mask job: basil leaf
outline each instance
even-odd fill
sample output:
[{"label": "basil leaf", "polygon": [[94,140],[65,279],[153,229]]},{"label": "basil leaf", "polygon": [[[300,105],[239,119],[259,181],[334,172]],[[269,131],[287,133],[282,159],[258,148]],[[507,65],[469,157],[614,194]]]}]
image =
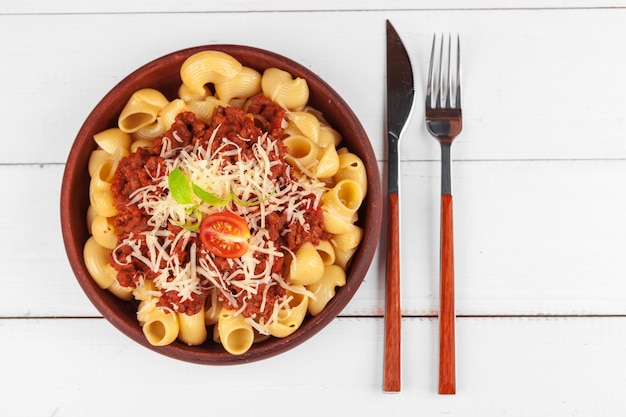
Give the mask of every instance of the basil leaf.
[{"label": "basil leaf", "polygon": [[176,225],[187,230],[191,231],[195,231],[199,230],[202,220],[203,217],[202,212],[198,212],[197,215],[197,219],[196,223],[181,223],[175,220],[172,220]]},{"label": "basil leaf", "polygon": [[213,206],[217,206],[219,207],[224,206],[230,202],[230,200],[223,199],[214,194],[211,193],[203,189],[194,183],[192,183],[192,188],[194,193],[204,202],[209,204]]},{"label": "basil leaf", "polygon": [[235,192],[231,192],[231,197],[234,202],[238,205],[244,207],[250,207],[262,204],[268,200],[274,195],[275,191],[274,191],[268,196],[263,200],[259,200],[252,202],[244,201],[238,198],[234,193]]},{"label": "basil leaf", "polygon": [[188,180],[184,173],[179,169],[181,168],[176,168],[169,173],[168,180],[168,185],[172,196],[178,203],[183,204],[189,204],[193,202],[191,191]]},{"label": "basil leaf", "polygon": [[197,222],[192,224],[189,224],[189,223],[184,226],[185,229],[191,231],[195,231],[199,230],[202,220],[203,217],[202,212],[197,212]]},{"label": "basil leaf", "polygon": [[184,210],[188,213],[196,213],[201,204],[200,202],[195,202],[197,203],[192,206],[188,207]]}]

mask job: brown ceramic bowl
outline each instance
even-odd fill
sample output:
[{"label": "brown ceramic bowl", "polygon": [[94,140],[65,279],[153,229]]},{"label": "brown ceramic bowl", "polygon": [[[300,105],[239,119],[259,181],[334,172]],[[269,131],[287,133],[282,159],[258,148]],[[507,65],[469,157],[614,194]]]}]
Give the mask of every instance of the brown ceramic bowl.
[{"label": "brown ceramic bowl", "polygon": [[[271,52],[250,47],[231,45],[209,45],[177,51],[150,62],[125,78],[108,93],[96,106],[86,120],[78,133],[70,152],[64,173],[61,194],[61,214],[62,232],[69,261],[79,283],[88,297],[101,314],[119,330],[138,343],[161,354],[189,362],[216,365],[224,365],[250,362],[273,356],[299,345],[321,330],[341,312],[353,296],[363,280],[372,260],[379,239],[382,210],[380,179],[376,158],[365,131],[353,112],[340,96],[326,83],[305,67],[291,60]],[[94,134],[107,128],[116,126],[119,113],[133,92],[139,89],[150,87],[162,91],[168,98],[173,99],[181,82],[179,72],[180,66],[187,57],[202,50],[218,50],[231,54],[243,64],[261,72],[268,67],[278,67],[296,76],[307,80],[310,90],[309,104],[322,111],[329,123],[344,136],[343,145],[361,157],[366,167],[369,179],[368,192],[359,214],[359,225],[365,229],[365,237],[348,268],[346,285],[338,289],[337,294],[320,314],[314,317],[307,317],[299,330],[284,339],[274,338],[253,345],[246,354],[235,356],[230,354],[209,338],[203,345],[191,347],[177,341],[165,347],[154,347],[147,342],[136,318],[136,306],[129,302],[118,299],[108,291],[100,289],[90,277],[83,260],[83,247],[89,236],[85,220],[89,201],[88,191],[89,179],[87,167],[90,154],[96,146],[92,138]]]}]

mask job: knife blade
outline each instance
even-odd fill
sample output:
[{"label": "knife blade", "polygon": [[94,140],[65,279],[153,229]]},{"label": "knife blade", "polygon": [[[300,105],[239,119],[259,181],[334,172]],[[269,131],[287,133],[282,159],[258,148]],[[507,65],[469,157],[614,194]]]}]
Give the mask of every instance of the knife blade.
[{"label": "knife blade", "polygon": [[412,110],[414,99],[414,85],[412,68],[408,54],[398,34],[388,19],[386,23],[387,41],[386,93],[386,116],[388,143],[388,195],[387,218],[388,222],[387,239],[385,314],[385,338],[383,384],[383,391],[398,392],[401,388],[401,313],[400,290],[400,221],[399,198],[399,144],[401,135]]}]

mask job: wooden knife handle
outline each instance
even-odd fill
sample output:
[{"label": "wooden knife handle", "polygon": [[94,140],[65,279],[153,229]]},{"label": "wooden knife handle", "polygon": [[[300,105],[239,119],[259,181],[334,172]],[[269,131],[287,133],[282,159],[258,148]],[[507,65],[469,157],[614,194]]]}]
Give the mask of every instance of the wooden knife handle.
[{"label": "wooden knife handle", "polygon": [[399,225],[399,203],[398,194],[388,194],[388,226],[387,249],[386,278],[385,327],[384,362],[383,383],[383,391],[399,392],[401,385],[401,317],[400,294],[400,248]]},{"label": "wooden knife handle", "polygon": [[456,394],[455,345],[455,330],[454,273],[452,195],[442,195],[441,206],[441,265],[440,312],[439,318],[440,322],[439,392],[439,394]]}]

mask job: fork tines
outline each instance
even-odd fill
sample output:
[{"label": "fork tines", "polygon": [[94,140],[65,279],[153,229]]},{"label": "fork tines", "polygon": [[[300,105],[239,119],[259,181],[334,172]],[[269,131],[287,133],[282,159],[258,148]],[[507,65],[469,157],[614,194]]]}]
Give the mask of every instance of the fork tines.
[{"label": "fork tines", "polygon": [[[436,33],[433,37],[428,78],[426,97],[426,109],[439,108],[452,108],[461,109],[460,50],[460,38],[457,33],[455,42],[453,41],[452,34],[448,34],[447,38],[442,34],[438,40]],[[456,54],[452,53],[453,43],[456,43]],[[438,48],[439,60],[435,60],[435,53]],[[433,103],[432,91],[437,92]],[[456,67],[455,75],[450,69]],[[447,54],[444,55],[444,48],[447,48]]]}]

